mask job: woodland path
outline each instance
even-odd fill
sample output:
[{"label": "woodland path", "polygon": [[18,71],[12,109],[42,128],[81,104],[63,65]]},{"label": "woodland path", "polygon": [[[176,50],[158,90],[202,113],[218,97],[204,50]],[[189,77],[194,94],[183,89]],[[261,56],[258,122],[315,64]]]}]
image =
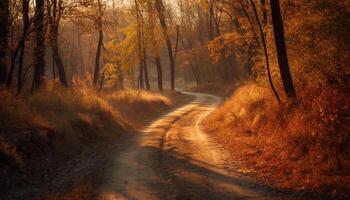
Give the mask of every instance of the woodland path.
[{"label": "woodland path", "polygon": [[97,199],[114,200],[195,200],[208,199],[212,200],[227,199],[296,199],[287,197],[289,192],[281,192],[261,185],[252,179],[239,172],[240,164],[234,161],[224,149],[210,138],[200,127],[200,122],[216,108],[222,100],[218,97],[204,94],[192,93],[185,93],[195,96],[195,100],[169,113],[152,123],[139,134],[129,139],[115,155],[113,163],[109,168],[98,190]]}]

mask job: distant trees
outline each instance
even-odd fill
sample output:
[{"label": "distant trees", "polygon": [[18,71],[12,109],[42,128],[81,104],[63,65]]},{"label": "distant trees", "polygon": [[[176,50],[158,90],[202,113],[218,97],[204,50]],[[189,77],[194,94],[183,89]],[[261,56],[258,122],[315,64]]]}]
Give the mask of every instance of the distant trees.
[{"label": "distant trees", "polygon": [[4,84],[6,82],[7,64],[6,58],[7,54],[8,46],[8,33],[9,23],[8,25],[9,17],[9,0],[1,0],[0,3],[0,51],[0,84]]},{"label": "distant trees", "polygon": [[44,81],[45,71],[45,52],[46,48],[45,41],[45,32],[44,28],[45,22],[45,15],[44,11],[45,7],[45,0],[36,0],[35,3],[36,4],[35,9],[34,25],[35,33],[35,40],[34,61],[34,79],[32,87],[34,89],[39,89],[42,85]]},{"label": "distant trees", "polygon": [[162,0],[156,0],[156,7],[158,15],[158,16],[162,30],[163,36],[164,37],[168,52],[169,58],[170,68],[170,72],[171,90],[174,90],[175,88],[175,62],[174,58],[173,49],[169,34],[168,30],[168,26],[166,22],[165,15],[165,10],[164,5]]},{"label": "distant trees", "polygon": [[59,31],[59,27],[63,10],[62,4],[62,0],[52,0],[52,2],[50,6],[49,5],[50,11],[48,17],[49,18],[50,34],[50,42],[52,54],[53,58],[58,70],[60,83],[65,87],[68,87],[65,70],[64,67],[60,54],[58,45]]},{"label": "distant trees", "polygon": [[[22,13],[23,23],[22,38],[21,38],[19,43],[20,53],[19,61],[18,76],[17,93],[20,93],[23,84],[22,81],[23,63],[24,57],[24,53],[26,41],[27,33],[28,35],[30,25],[29,18],[29,0],[22,0]],[[11,69],[8,79],[7,86],[9,87],[11,83],[12,75],[15,65],[15,61],[16,55],[14,55],[14,58],[12,62],[11,63]]]}]

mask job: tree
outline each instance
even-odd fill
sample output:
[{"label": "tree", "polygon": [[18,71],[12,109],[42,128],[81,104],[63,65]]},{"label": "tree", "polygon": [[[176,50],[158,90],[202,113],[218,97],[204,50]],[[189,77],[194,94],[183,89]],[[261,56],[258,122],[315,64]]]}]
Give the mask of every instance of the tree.
[{"label": "tree", "polygon": [[96,54],[95,59],[95,66],[94,71],[93,82],[94,86],[96,86],[99,80],[100,76],[100,61],[101,53],[103,42],[103,31],[102,20],[103,16],[102,5],[103,7],[101,0],[98,0],[98,14],[96,22],[99,37],[98,42]]},{"label": "tree", "polygon": [[61,57],[59,51],[58,42],[59,32],[59,28],[61,17],[63,10],[62,4],[62,0],[52,0],[52,8],[51,12],[49,16],[50,30],[50,42],[52,54],[53,58],[58,70],[59,78],[61,85],[65,87],[68,87],[68,83],[67,83],[65,71]]},{"label": "tree", "polygon": [[7,67],[6,56],[8,48],[8,30],[9,10],[9,0],[1,0],[0,3],[0,51],[0,84],[4,84],[6,80],[6,75]]},{"label": "tree", "polygon": [[156,6],[159,19],[162,29],[163,37],[164,37],[168,52],[170,65],[171,84],[171,90],[174,90],[175,88],[175,62],[173,52],[172,45],[168,31],[168,27],[165,18],[165,14],[164,5],[162,0],[156,0]]},{"label": "tree", "polygon": [[288,59],[285,42],[284,33],[284,27],[280,10],[280,7],[279,0],[271,0],[270,4],[271,4],[272,19],[275,41],[276,49],[278,58],[278,62],[281,76],[285,92],[288,98],[296,99],[296,94],[289,66]]},{"label": "tree", "polygon": [[44,80],[45,72],[45,47],[46,49],[45,40],[45,35],[44,26],[45,18],[44,9],[45,1],[43,0],[36,0],[35,14],[34,21],[34,27],[36,35],[35,38],[34,60],[34,74],[33,89],[39,89],[42,85]]},{"label": "tree", "polygon": [[155,64],[156,64],[157,76],[157,82],[159,91],[162,91],[163,89],[163,75],[161,61],[159,50],[159,46],[155,32],[156,25],[155,21],[156,17],[154,14],[155,8],[153,3],[149,2],[148,1],[147,8],[148,15],[149,29],[152,46],[152,52]]},{"label": "tree", "polygon": [[267,70],[270,86],[278,102],[280,103],[281,101],[276,89],[275,88],[272,79],[270,69],[269,58],[266,44],[264,32],[262,28],[262,27],[257,11],[256,7],[253,1],[254,0],[250,0],[250,2],[253,8],[256,19],[258,23],[259,28],[264,51],[266,63]]},{"label": "tree", "polygon": [[29,0],[22,0],[22,24],[23,26],[22,31],[22,35],[15,50],[12,55],[11,58],[10,70],[7,79],[6,86],[9,88],[11,85],[14,71],[16,64],[16,60],[19,52],[20,53],[19,58],[18,81],[17,92],[18,93],[20,93],[22,85],[22,74],[25,45],[26,39],[30,32],[29,30],[30,26],[29,11]]}]

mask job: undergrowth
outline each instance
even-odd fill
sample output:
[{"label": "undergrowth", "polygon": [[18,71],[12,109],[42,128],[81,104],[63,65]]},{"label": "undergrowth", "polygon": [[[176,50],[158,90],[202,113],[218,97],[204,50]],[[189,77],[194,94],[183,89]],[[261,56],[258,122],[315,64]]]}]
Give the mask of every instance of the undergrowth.
[{"label": "undergrowth", "polygon": [[[68,89],[53,87],[48,87],[30,94],[25,94],[17,96],[4,89],[0,90],[1,101],[0,108],[0,177],[5,185],[11,184],[10,175],[16,178],[25,174],[35,174],[35,171],[43,174],[50,164],[55,165],[55,160],[62,159],[66,159],[82,152],[87,149],[92,145],[102,142],[114,139],[121,134],[132,132],[137,128],[136,123],[140,123],[142,119],[169,107],[172,103],[168,97],[156,93],[152,93],[144,91],[128,90],[110,93],[102,92],[97,92],[86,87],[77,87]],[[132,120],[136,114],[139,121]]]},{"label": "undergrowth", "polygon": [[323,192],[334,194],[348,194],[350,182],[350,159],[349,110],[350,100],[345,91],[327,84],[321,84],[317,86],[307,86],[298,89],[298,95],[299,101],[298,105],[284,104],[280,105],[276,102],[269,89],[253,84],[249,84],[236,90],[232,97],[228,100],[204,122],[206,130],[231,150],[236,157],[245,161],[249,172],[255,172],[264,182],[283,188]]}]

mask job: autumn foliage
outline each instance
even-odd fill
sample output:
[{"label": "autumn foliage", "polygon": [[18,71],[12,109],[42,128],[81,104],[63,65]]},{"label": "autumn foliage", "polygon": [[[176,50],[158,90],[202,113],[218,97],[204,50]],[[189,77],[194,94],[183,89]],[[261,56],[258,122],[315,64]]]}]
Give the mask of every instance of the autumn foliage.
[{"label": "autumn foliage", "polygon": [[[295,1],[285,14],[286,40],[289,59],[297,93],[297,102],[292,103],[286,98],[282,99],[283,104],[278,104],[268,86],[264,61],[262,51],[252,52],[250,60],[255,79],[235,91],[230,99],[214,112],[204,124],[209,132],[228,147],[237,157],[241,157],[246,161],[247,167],[264,181],[277,187],[311,191],[320,191],[333,194],[348,194],[349,186],[350,149],[349,120],[350,102],[349,91],[349,68],[346,60],[350,57],[349,50],[350,38],[345,33],[349,31],[349,5],[344,1],[335,2],[324,0],[322,1]],[[226,56],[233,53],[237,55],[245,55],[244,59],[249,59],[248,52],[244,51],[247,41],[237,38],[236,34],[227,34],[215,40],[209,45],[214,61],[221,60],[226,60]],[[282,95],[282,89],[271,27],[267,24],[266,29],[267,46],[271,60],[273,81]]]}]

